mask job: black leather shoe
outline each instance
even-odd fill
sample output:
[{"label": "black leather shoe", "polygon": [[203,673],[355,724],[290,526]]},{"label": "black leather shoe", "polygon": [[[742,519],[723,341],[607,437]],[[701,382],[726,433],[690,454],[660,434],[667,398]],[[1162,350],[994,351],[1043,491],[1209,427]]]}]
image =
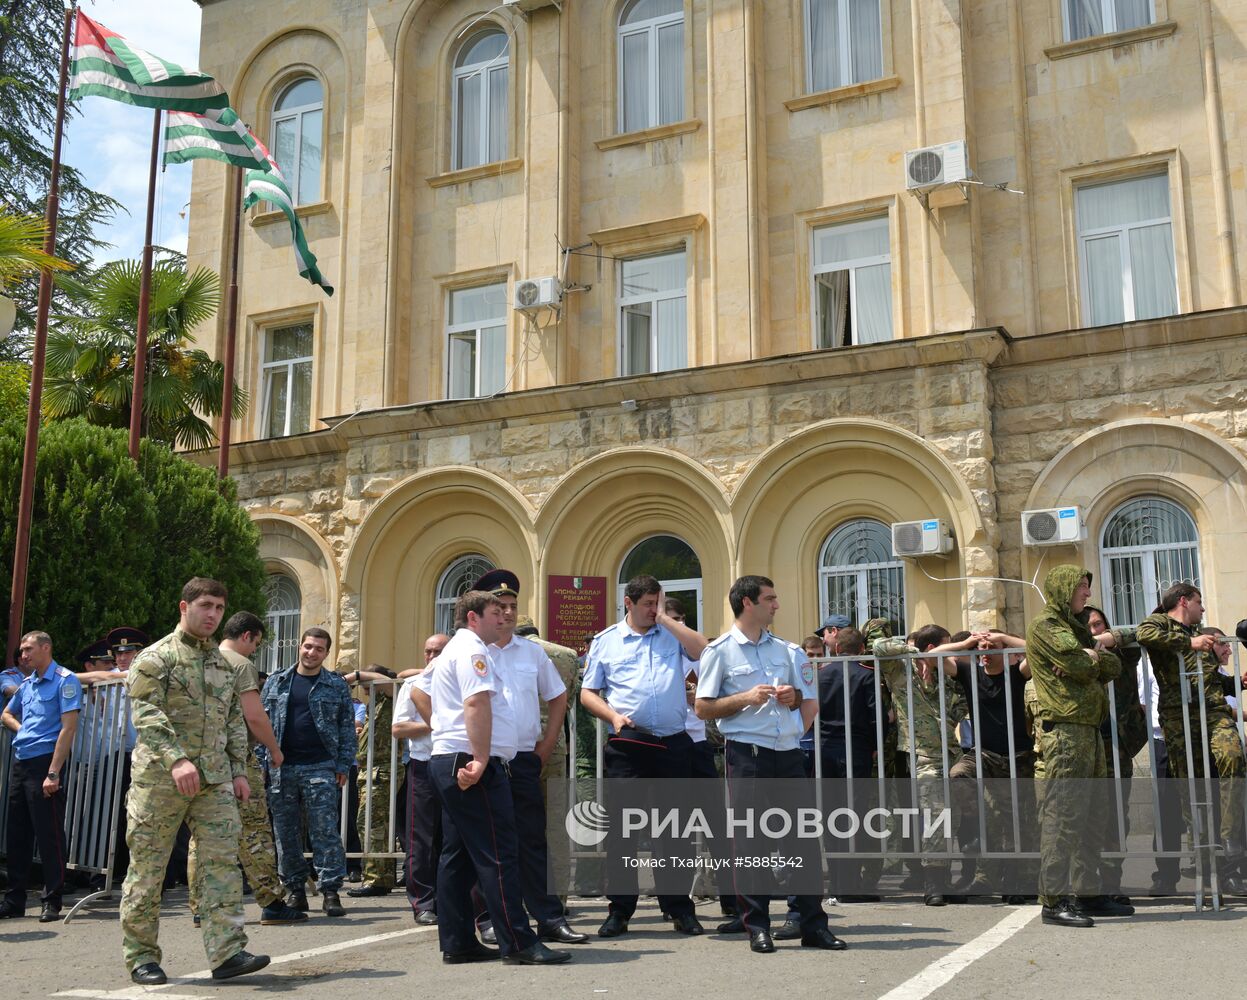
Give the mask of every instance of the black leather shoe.
[{"label": "black leather shoe", "polygon": [[480,938],[483,943],[487,945],[497,945],[497,938],[496,933],[492,925],[488,925],[484,929],[480,931]]},{"label": "black leather shoe", "polygon": [[611,912],[598,930],[598,936],[604,938],[610,938],[617,937],[627,932],[628,928],[628,921],[620,914]]},{"label": "black leather shoe", "polygon": [[39,919],[39,923],[48,923],[57,921],[61,919],[61,905],[58,903],[44,902],[41,907],[41,911]]},{"label": "black leather shoe", "polygon": [[1001,901],[1006,905],[1017,906],[1026,905],[1028,901],[1025,896],[1014,894],[1010,894],[1001,896]]},{"label": "black leather shoe", "polygon": [[465,964],[497,960],[500,956],[500,951],[495,948],[489,948],[477,943],[475,947],[465,952],[457,953],[444,953],[442,959],[444,964]]},{"label": "black leather shoe", "polygon": [[438,920],[436,912],[432,910],[426,910],[415,913],[415,921],[418,925],[427,926],[437,926]]},{"label": "black leather shoe", "polygon": [[677,915],[673,920],[674,929],[679,933],[691,936],[695,936],[704,934],[704,928],[694,913]]},{"label": "black leather shoe", "polygon": [[786,921],[772,934],[773,940],[794,940],[798,939],[802,936],[799,924],[794,921]]},{"label": "black leather shoe", "polygon": [[572,957],[570,952],[549,949],[539,941],[527,948],[507,955],[503,960],[504,964],[517,965],[548,965],[559,964],[569,961]]},{"label": "black leather shoe", "polygon": [[776,949],[769,930],[758,930],[751,933],[749,937],[749,943],[751,951],[762,954],[774,953]]},{"label": "black leather shoe", "polygon": [[543,941],[562,944],[579,944],[589,942],[589,935],[577,932],[571,928],[565,919],[538,929],[538,936]]},{"label": "black leather shoe", "polygon": [[14,905],[7,900],[0,902],[0,919],[13,918],[20,918],[25,916],[25,910]]},{"label": "black leather shoe", "polygon": [[1236,875],[1220,875],[1218,887],[1221,893],[1228,895],[1240,896],[1247,895],[1247,881]]},{"label": "black leather shoe", "polygon": [[260,923],[267,926],[282,925],[305,922],[308,918],[306,913],[289,906],[279,899],[278,901],[262,908]]},{"label": "black leather shoe", "polygon": [[738,916],[734,916],[724,922],[717,925],[716,929],[716,933],[723,934],[736,934],[745,933],[746,929],[742,919]]},{"label": "black leather shoe", "polygon": [[331,890],[322,891],[322,909],[325,914],[330,917],[342,917],[346,915],[346,910],[341,904],[339,892]]},{"label": "black leather shoe", "polygon": [[271,959],[266,955],[253,955],[244,950],[239,952],[216,968],[212,970],[212,979],[217,980],[226,980],[249,974],[260,970],[269,965]]},{"label": "black leather shoe", "polygon": [[364,885],[357,888],[352,888],[347,890],[347,895],[354,898],[384,896],[389,895],[392,890],[381,886],[373,885]]},{"label": "black leather shoe", "polygon": [[926,906],[941,907],[947,905],[948,901],[942,893],[934,892],[929,892],[924,895],[924,902]]},{"label": "black leather shoe", "polygon": [[821,927],[816,930],[802,934],[801,939],[801,946],[826,950],[838,951],[847,949],[847,944],[842,940],[838,938],[826,927]]},{"label": "black leather shoe", "polygon": [[1132,916],[1135,912],[1135,908],[1128,903],[1124,904],[1109,896],[1101,895],[1079,899],[1078,907],[1084,914],[1098,916]]},{"label": "black leather shoe", "polygon": [[150,962],[134,968],[131,972],[131,978],[134,983],[141,985],[163,985],[167,983],[167,975],[158,963]]},{"label": "black leather shoe", "polygon": [[1043,923],[1058,926],[1081,928],[1089,928],[1094,926],[1094,922],[1089,916],[1074,909],[1067,903],[1063,903],[1055,907],[1043,906],[1041,918]]},{"label": "black leather shoe", "polygon": [[286,902],[288,906],[293,909],[302,912],[308,912],[309,906],[306,891],[301,888],[289,891]]}]

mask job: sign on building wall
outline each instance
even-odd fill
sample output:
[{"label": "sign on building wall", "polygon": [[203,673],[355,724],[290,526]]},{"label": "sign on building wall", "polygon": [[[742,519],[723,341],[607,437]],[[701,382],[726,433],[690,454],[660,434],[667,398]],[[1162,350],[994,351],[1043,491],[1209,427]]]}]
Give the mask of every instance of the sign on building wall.
[{"label": "sign on building wall", "polygon": [[545,635],[549,641],[576,649],[580,648],[586,635],[593,635],[605,628],[607,623],[607,581],[606,577],[572,576],[549,576],[547,587],[548,626]]}]

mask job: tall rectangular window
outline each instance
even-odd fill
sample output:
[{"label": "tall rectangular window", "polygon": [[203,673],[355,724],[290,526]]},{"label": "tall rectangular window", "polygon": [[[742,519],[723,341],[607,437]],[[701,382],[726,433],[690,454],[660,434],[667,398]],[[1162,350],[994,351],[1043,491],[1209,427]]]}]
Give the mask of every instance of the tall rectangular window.
[{"label": "tall rectangular window", "polygon": [[310,428],[312,387],[313,331],[310,322],[268,331],[265,337],[265,352],[262,368],[263,401],[261,421],[265,437],[280,437],[307,432]]},{"label": "tall rectangular window", "polygon": [[621,339],[621,367],[623,376],[687,368],[687,322],[686,251],[682,251],[622,261],[619,300]]},{"label": "tall rectangular window", "polygon": [[805,38],[807,87],[811,94],[881,78],[883,74],[883,48],[881,0],[805,0]]},{"label": "tall rectangular window", "polygon": [[1089,327],[1171,315],[1177,312],[1176,270],[1167,174],[1159,174],[1079,187],[1076,192],[1077,225],[1083,288],[1082,317]]},{"label": "tall rectangular window", "polygon": [[1071,41],[1094,36],[1125,31],[1153,23],[1155,17],[1152,0],[1063,0],[1065,18],[1066,40]]},{"label": "tall rectangular window", "polygon": [[447,367],[448,371],[447,398],[468,398],[492,395],[502,390],[505,383],[507,287],[505,282],[476,287],[452,290],[449,298]]},{"label": "tall rectangular window", "polygon": [[883,217],[816,228],[813,233],[813,264],[815,339],[817,348],[842,347],[890,340],[893,336],[890,252],[888,218]]},{"label": "tall rectangular window", "polygon": [[622,8],[617,33],[617,83],[619,98],[619,130],[624,133],[655,127],[680,121],[684,115],[683,103],[684,15],[682,0],[633,0]]}]

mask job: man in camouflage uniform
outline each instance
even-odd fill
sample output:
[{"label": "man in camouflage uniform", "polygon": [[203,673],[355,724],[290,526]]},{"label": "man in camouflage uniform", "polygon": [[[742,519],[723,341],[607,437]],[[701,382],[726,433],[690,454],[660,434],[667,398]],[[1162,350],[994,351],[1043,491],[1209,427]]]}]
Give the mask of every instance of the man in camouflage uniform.
[{"label": "man in camouflage uniform", "polygon": [[1103,783],[1086,780],[1106,777],[1105,750],[1099,729],[1109,710],[1105,684],[1120,674],[1120,661],[1110,650],[1098,649],[1082,614],[1090,594],[1091,572],[1066,563],[1051,570],[1044,583],[1045,607],[1028,627],[1026,649],[1037,701],[1036,720],[1042,751],[1045,785],[1042,796],[1040,851],[1040,898],[1043,922],[1059,926],[1088,927],[1095,925],[1084,905],[1094,898],[1096,913],[1127,916],[1133,910],[1097,893],[1099,837],[1107,798]]},{"label": "man in camouflage uniform", "polygon": [[[219,652],[235,672],[236,686],[249,736],[247,751],[246,775],[252,794],[247,801],[239,804],[241,827],[238,856],[257,903],[262,907],[261,925],[276,925],[296,923],[307,920],[306,914],[284,904],[285,890],[277,872],[275,847],[264,793],[264,776],[254,751],[254,744],[263,745],[273,766],[280,767],[283,758],[259,696],[259,673],[251,658],[264,636],[264,622],[251,612],[238,612],[225,623]],[[196,924],[200,924],[198,901],[201,888],[199,883],[198,842],[192,838],[188,860],[190,905]]]},{"label": "man in camouflage uniform", "polygon": [[[387,896],[397,885],[395,859],[382,855],[395,853],[395,844],[389,836],[389,808],[392,773],[392,751],[397,758],[397,747],[391,734],[394,710],[395,678],[392,672],[376,663],[346,675],[347,684],[358,686],[361,701],[368,706],[371,689],[371,710],[357,741],[359,805],[356,817],[357,832],[367,854],[362,867],[362,885],[347,891],[349,897]],[[402,813],[396,798],[405,781],[405,770],[400,766],[396,796],[395,827]],[[370,745],[372,754],[371,771],[368,759]],[[368,789],[371,773],[371,797]],[[367,807],[371,798],[371,816]]]},{"label": "man in camouflage uniform", "polygon": [[195,577],[183,587],[179,627],[143,652],[128,672],[127,685],[138,742],[134,752],[132,784],[127,797],[128,841],[131,859],[120,906],[124,958],[133,981],[145,986],[167,983],[157,939],[163,874],[180,824],[187,820],[204,855],[199,879],[204,943],[214,979],[228,979],[264,968],[270,959],[246,953],[240,878],[236,863],[240,825],[236,798],[245,802],[253,793],[245,776],[247,737],[234,674],[211,639],[223,615],[227,589],[218,581]]},{"label": "man in camouflage uniform", "polygon": [[[1189,729],[1193,773],[1202,785],[1206,744],[1219,790],[1220,836],[1225,853],[1220,882],[1220,890],[1238,895],[1247,891],[1240,869],[1244,862],[1243,831],[1243,784],[1246,768],[1234,717],[1225,698],[1234,691],[1233,678],[1221,673],[1215,634],[1200,634],[1199,624],[1203,616],[1202,594],[1192,584],[1178,583],[1166,590],[1161,599],[1161,610],[1145,618],[1137,627],[1138,642],[1147,650],[1157,684],[1159,717],[1169,755],[1170,772],[1177,783],[1185,821],[1190,825],[1189,781],[1182,692],[1182,684],[1189,683]],[[1204,705],[1207,721],[1207,735],[1202,732],[1197,674],[1202,673]]]}]

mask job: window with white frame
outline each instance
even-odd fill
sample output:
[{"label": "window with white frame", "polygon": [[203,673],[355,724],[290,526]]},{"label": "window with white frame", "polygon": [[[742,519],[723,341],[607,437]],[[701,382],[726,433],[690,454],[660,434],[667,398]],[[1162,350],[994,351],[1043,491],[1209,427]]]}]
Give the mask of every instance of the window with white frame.
[{"label": "window with white frame", "polygon": [[811,94],[881,78],[883,74],[883,46],[881,0],[805,0],[806,85]]},{"label": "window with white frame", "polygon": [[509,57],[509,39],[505,32],[496,28],[490,28],[473,35],[461,48],[452,72],[452,169],[464,169],[505,159],[507,148]]},{"label": "window with white frame", "polygon": [[437,583],[435,602],[435,631],[447,635],[454,635],[454,609],[458,597],[469,590],[477,579],[496,568],[486,556],[478,554],[468,554],[455,559],[443,572]]},{"label": "window with white frame", "polygon": [[1076,190],[1077,228],[1083,288],[1082,316],[1086,325],[1095,326],[1173,315],[1178,309],[1175,259],[1168,175],[1164,173],[1082,186]]},{"label": "window with white frame", "polygon": [[312,397],[313,331],[311,322],[268,330],[265,335],[265,352],[262,367],[263,402],[261,420],[264,436],[271,438],[303,433],[310,429]]},{"label": "window with white frame", "polygon": [[1063,0],[1066,40],[1071,41],[1089,37],[1125,31],[1151,24],[1155,19],[1153,0]]},{"label": "window with white frame", "polygon": [[271,132],[274,156],[297,205],[313,203],[320,200],[323,153],[323,89],[320,81],[312,77],[304,77],[288,85],[281,93],[274,105]]},{"label": "window with white frame", "polygon": [[621,373],[625,376],[687,368],[688,360],[686,251],[679,251],[621,261],[619,299],[621,342]]},{"label": "window with white frame", "polygon": [[296,660],[301,630],[301,594],[297,582],[283,573],[274,573],[267,577],[264,587],[264,593],[267,603],[264,641],[257,651],[256,661],[260,674],[272,674],[291,665]]},{"label": "window with white frame", "polygon": [[1172,501],[1157,497],[1144,497],[1130,500],[1114,511],[1106,521],[1101,540],[1101,559],[1104,596],[1115,626],[1135,625],[1154,610],[1162,593],[1172,584],[1182,582],[1200,586],[1199,538],[1194,520],[1186,510]]},{"label": "window with white frame", "polygon": [[621,11],[618,29],[617,65],[617,85],[619,97],[619,128],[622,134],[681,121],[684,116],[684,12],[682,0],[631,0]]},{"label": "window with white frame", "polygon": [[447,398],[468,398],[492,395],[502,390],[505,378],[506,342],[507,284],[501,283],[454,290],[449,295],[448,313]]},{"label": "window with white frame", "polygon": [[841,347],[887,341],[893,337],[889,218],[883,217],[819,227],[813,230],[813,281],[815,332],[815,346],[819,348]]},{"label": "window with white frame", "polygon": [[890,527],[874,519],[862,518],[841,524],[830,533],[819,554],[819,577],[820,620],[831,614],[844,614],[859,628],[872,618],[885,618],[891,623],[894,635],[906,635],[906,616],[904,582],[904,564],[892,555]]}]

